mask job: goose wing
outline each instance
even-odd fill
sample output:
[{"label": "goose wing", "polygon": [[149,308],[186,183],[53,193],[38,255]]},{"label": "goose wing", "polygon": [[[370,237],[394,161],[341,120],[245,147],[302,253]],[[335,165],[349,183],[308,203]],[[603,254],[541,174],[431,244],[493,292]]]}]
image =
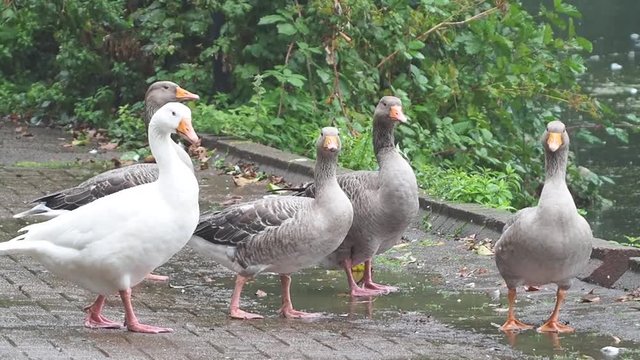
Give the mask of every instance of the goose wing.
[{"label": "goose wing", "polygon": [[292,220],[299,211],[309,203],[302,198],[289,196],[283,196],[275,198],[264,199],[230,207],[223,210],[203,213],[194,234],[213,244],[235,246],[257,235],[264,233],[270,228],[277,228]]},{"label": "goose wing", "polygon": [[97,199],[120,191],[128,188],[155,181],[158,177],[158,165],[145,163],[132,165],[122,168],[114,169],[100,174],[85,181],[74,187],[62,190],[33,200],[32,203],[44,203],[48,208],[53,209],[73,210]]}]

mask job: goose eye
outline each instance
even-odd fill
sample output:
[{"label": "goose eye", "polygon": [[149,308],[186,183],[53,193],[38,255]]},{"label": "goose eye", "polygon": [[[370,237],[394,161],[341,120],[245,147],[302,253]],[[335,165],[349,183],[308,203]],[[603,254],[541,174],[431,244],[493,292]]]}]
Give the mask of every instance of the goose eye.
[{"label": "goose eye", "polygon": [[385,106],[386,108],[387,104],[387,103],[383,101],[382,103],[384,107]]},{"label": "goose eye", "polygon": [[169,88],[166,84],[165,86],[164,84],[163,89],[168,90]]},{"label": "goose eye", "polygon": [[176,112],[174,111],[172,111],[172,116],[176,116]]}]

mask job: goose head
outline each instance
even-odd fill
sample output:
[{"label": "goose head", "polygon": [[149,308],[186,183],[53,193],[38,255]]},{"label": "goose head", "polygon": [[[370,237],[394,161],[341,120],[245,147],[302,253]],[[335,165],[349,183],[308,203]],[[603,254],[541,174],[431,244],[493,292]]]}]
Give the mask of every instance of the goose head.
[{"label": "goose head", "polygon": [[331,154],[337,155],[341,149],[341,142],[338,129],[334,127],[325,127],[321,129],[321,133],[317,141],[317,146],[318,154],[328,155]]},{"label": "goose head", "polygon": [[545,150],[553,153],[560,149],[563,149],[569,146],[569,137],[567,133],[565,125],[560,121],[556,120],[548,123],[546,130],[543,135],[542,139],[542,143]]},{"label": "goose head", "polygon": [[198,95],[190,92],[182,88],[178,85],[169,81],[159,81],[150,85],[145,96],[145,100],[148,104],[150,102],[161,106],[169,102],[196,100],[200,99]]},{"label": "goose head", "polygon": [[407,122],[407,119],[403,112],[401,100],[399,98],[392,96],[383,96],[380,100],[375,110],[374,115],[374,119],[384,121],[394,125],[398,122],[405,123]]},{"label": "goose head", "polygon": [[193,144],[197,144],[199,141],[198,137],[193,128],[191,117],[191,110],[186,105],[176,102],[169,102],[161,107],[152,117],[149,126],[157,131],[161,133],[176,133],[188,141]]}]

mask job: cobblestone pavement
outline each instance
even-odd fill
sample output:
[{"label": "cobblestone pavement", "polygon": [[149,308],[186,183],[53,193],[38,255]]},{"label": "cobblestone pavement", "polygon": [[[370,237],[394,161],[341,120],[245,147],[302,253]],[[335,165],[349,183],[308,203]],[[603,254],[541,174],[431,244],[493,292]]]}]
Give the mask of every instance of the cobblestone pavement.
[{"label": "cobblestone pavement", "polygon": [[[355,302],[344,296],[345,286],[342,274],[331,274],[319,269],[306,270],[302,275],[294,275],[294,300],[301,309],[326,312],[324,316],[314,321],[285,320],[277,316],[279,296],[277,278],[266,275],[249,284],[243,295],[243,305],[249,310],[262,312],[267,319],[255,321],[231,321],[226,315],[234,274],[196,255],[187,247],[156,272],[172,276],[170,284],[144,282],[133,290],[133,303],[142,322],[174,328],[175,333],[156,335],[135,334],[120,330],[92,330],[82,327],[83,307],[93,301],[94,295],[55,276],[38,263],[25,256],[0,256],[0,359],[211,359],[215,358],[272,359],[292,358],[395,359],[415,358],[436,359],[506,359],[527,357],[507,344],[505,338],[492,328],[488,320],[482,320],[485,331],[476,331],[474,326],[458,327],[442,322],[428,309],[438,309],[438,304],[426,304],[433,299],[421,299],[419,291],[408,285],[409,290],[371,302]],[[95,173],[85,167],[47,168],[37,164],[15,164],[21,161],[32,161],[44,164],[53,161],[72,161],[96,158],[106,160],[118,155],[114,153],[88,154],[89,148],[68,149],[60,146],[68,135],[58,130],[35,129],[33,138],[17,138],[12,125],[0,124],[0,242],[10,239],[25,222],[11,219],[11,215],[29,208],[25,201],[54,190],[74,185]],[[262,194],[265,184],[256,184],[237,189],[228,177],[211,169],[198,172],[203,206],[226,199],[229,193],[247,198]],[[122,306],[116,295],[109,297],[105,313],[111,319],[123,318]],[[448,261],[466,260],[470,254],[447,255]],[[411,300],[416,309],[407,310],[396,304]],[[269,296],[260,299],[254,295],[257,289],[265,289]],[[433,286],[449,283],[437,275]],[[431,282],[430,278],[419,271],[420,282]],[[396,275],[400,280],[415,276],[400,272]],[[450,265],[448,272],[457,271],[460,265]],[[496,289],[496,279],[484,280]],[[494,315],[496,321],[500,321],[504,314]],[[429,263],[424,258],[417,263]],[[455,283],[465,286],[458,278]]]}]

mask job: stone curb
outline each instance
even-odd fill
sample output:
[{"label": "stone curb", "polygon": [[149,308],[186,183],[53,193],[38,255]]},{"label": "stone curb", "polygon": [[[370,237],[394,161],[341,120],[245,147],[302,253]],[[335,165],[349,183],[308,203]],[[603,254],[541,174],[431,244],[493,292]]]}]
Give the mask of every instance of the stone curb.
[{"label": "stone curb", "polygon": [[[422,193],[419,200],[422,209],[427,212],[424,220],[430,231],[445,235],[463,236],[474,234],[480,238],[489,238],[497,240],[507,219],[511,216],[510,212],[489,208],[475,204],[453,203],[432,199]],[[225,159],[231,162],[240,161],[256,163],[262,171],[285,177],[287,181],[296,186],[312,180],[315,161],[310,159],[256,143],[231,137],[222,137],[205,134],[201,136],[203,146],[224,153]],[[640,248],[625,246],[594,237],[589,271],[583,280],[606,287],[621,288],[635,288],[640,286]],[[340,169],[339,173],[348,172],[348,169]]]}]

